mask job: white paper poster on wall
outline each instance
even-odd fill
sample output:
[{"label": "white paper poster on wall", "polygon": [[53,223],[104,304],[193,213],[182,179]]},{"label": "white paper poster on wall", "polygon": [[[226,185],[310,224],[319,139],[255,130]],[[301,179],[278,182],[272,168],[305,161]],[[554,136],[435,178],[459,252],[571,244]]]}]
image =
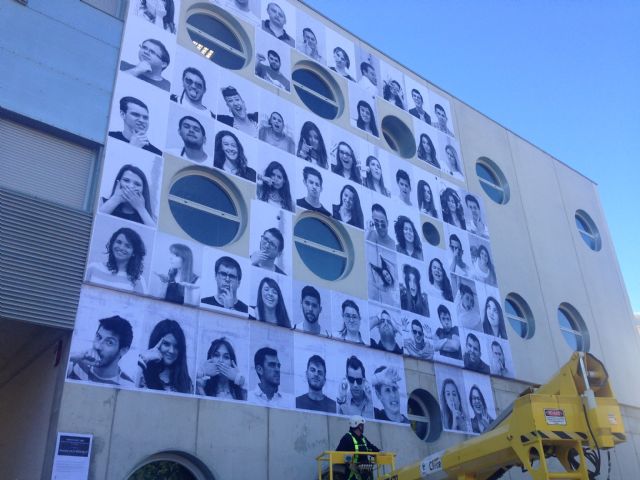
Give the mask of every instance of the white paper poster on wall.
[{"label": "white paper poster on wall", "polygon": [[88,478],[91,455],[93,435],[87,434],[66,433],[58,432],[51,480],[85,480]]}]

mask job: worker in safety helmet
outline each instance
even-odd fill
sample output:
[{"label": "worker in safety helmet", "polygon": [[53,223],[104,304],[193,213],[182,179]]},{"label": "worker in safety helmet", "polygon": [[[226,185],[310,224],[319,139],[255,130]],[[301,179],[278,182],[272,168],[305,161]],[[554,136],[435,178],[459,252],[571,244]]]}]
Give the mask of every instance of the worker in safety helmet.
[{"label": "worker in safety helmet", "polygon": [[371,463],[367,455],[358,454],[365,452],[378,452],[381,450],[369,441],[364,435],[364,431],[365,419],[359,415],[350,416],[349,423],[349,430],[341,439],[335,451],[343,451],[356,452],[352,462],[349,466],[350,473],[346,480],[365,480],[373,478],[373,472],[369,469],[358,468],[356,464],[369,464]]}]

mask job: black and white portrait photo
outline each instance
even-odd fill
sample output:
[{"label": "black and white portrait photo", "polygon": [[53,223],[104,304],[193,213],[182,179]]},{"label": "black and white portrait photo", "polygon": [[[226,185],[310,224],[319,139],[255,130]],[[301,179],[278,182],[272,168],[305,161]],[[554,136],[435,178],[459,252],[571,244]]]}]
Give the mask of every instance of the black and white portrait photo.
[{"label": "black and white portrait photo", "polygon": [[219,71],[213,67],[212,63],[201,56],[177,45],[173,80],[171,86],[170,100],[185,108],[199,113],[205,116],[215,118],[215,107],[218,93]]},{"label": "black and white portrait photo", "polygon": [[245,260],[231,256],[217,250],[205,248],[203,266],[203,284],[201,292],[201,305],[205,308],[212,307],[248,315],[249,279],[243,278],[243,274],[248,272],[248,267]]},{"label": "black and white portrait photo", "polygon": [[490,368],[488,363],[489,357],[489,353],[486,349],[485,334],[478,332],[474,332],[469,330],[461,329],[461,340],[463,347],[463,356],[464,368],[488,375],[490,372]]},{"label": "black and white portrait photo", "polygon": [[416,120],[414,123],[414,127],[416,135],[416,142],[417,148],[416,155],[418,159],[424,162],[428,165],[441,170],[443,161],[441,150],[439,142],[440,136],[436,130],[426,125],[422,122]]},{"label": "black and white portrait photo", "polygon": [[431,125],[438,130],[454,138],[451,110],[449,101],[445,98],[432,91],[431,90],[429,97],[429,101],[432,113],[432,120]]},{"label": "black and white portrait photo", "polygon": [[361,188],[350,184],[344,184],[340,190],[339,194],[332,206],[332,215],[334,219],[344,223],[361,229],[364,228],[364,223],[363,210],[361,198]]},{"label": "black and white portrait photo", "polygon": [[272,147],[261,146],[261,153],[256,166],[258,170],[256,182],[256,196],[258,200],[265,202],[275,207],[286,210],[290,212],[294,211],[294,186],[292,183],[294,176],[293,158],[282,155],[278,150]]},{"label": "black and white portrait photo", "polygon": [[145,22],[135,22],[138,24],[136,29],[131,28],[126,30],[123,40],[121,58],[119,66],[120,71],[166,92],[170,91],[173,68],[172,61],[175,49],[175,37],[160,30]]},{"label": "black and white portrait photo", "polygon": [[297,25],[296,45],[297,49],[305,55],[315,61],[321,64],[326,64],[325,49],[326,42],[325,35],[325,26],[320,22],[299,9],[296,10],[297,18]]},{"label": "black and white portrait photo", "polygon": [[364,167],[362,170],[362,184],[374,192],[386,197],[391,197],[390,183],[392,180],[389,174],[388,166],[393,157],[389,155],[382,149],[374,149],[369,150],[365,155]]},{"label": "black and white portrait photo", "polygon": [[363,170],[363,164],[361,164],[361,158],[364,148],[362,141],[358,138],[342,130],[334,128],[332,138],[332,145],[330,151],[330,155],[331,171],[336,174],[357,184],[362,184]]},{"label": "black and white portrait photo", "polygon": [[454,296],[449,273],[444,260],[444,255],[438,250],[437,254],[433,255],[435,252],[430,250],[425,260],[427,263],[427,278],[428,282],[427,287],[428,294],[445,300],[449,302],[453,302]]},{"label": "black and white portrait photo", "polygon": [[358,415],[368,418],[374,418],[374,392],[370,379],[372,375],[370,357],[379,352],[369,349],[359,349],[337,346],[335,356],[338,364],[336,378],[340,379],[337,384],[336,399],[338,415]]},{"label": "black and white portrait photo", "polygon": [[163,154],[158,146],[164,145],[167,120],[167,111],[168,103],[161,93],[152,92],[135,84],[135,88],[130,88],[133,82],[126,79],[120,79],[114,95],[114,104],[112,108],[108,134],[110,138],[116,139],[156,155]]},{"label": "black and white portrait photo", "polygon": [[330,291],[321,287],[304,283],[295,280],[294,285],[292,301],[293,316],[294,322],[293,329],[299,331],[331,338],[331,296]]},{"label": "black and white portrait photo", "polygon": [[403,258],[399,270],[400,280],[399,285],[401,310],[426,317],[430,317],[430,311],[426,285],[427,285],[427,279],[425,274],[424,263],[409,259]]},{"label": "black and white portrait photo", "polygon": [[395,167],[394,182],[392,187],[392,191],[398,199],[400,199],[403,204],[410,207],[415,207],[414,200],[415,202],[415,195],[413,192],[415,187],[413,177],[413,168],[409,163],[397,160],[393,162]]},{"label": "black and white portrait photo", "polygon": [[379,131],[377,123],[378,116],[376,112],[376,107],[375,100],[364,90],[355,84],[349,84],[349,95],[350,117],[351,125],[370,135],[379,137]]},{"label": "black and white portrait photo", "polygon": [[399,292],[397,254],[394,252],[383,248],[379,248],[376,244],[371,243],[367,243],[366,247],[367,263],[367,275],[369,299],[393,307],[399,307]]},{"label": "black and white portrait photo", "polygon": [[291,303],[291,280],[275,274],[267,274],[263,270],[256,268],[251,268],[251,302],[249,312],[249,318],[261,322],[286,328],[291,328],[292,324],[290,319]]},{"label": "black and white portrait photo", "polygon": [[249,354],[249,340],[250,332],[249,325],[244,322],[229,322],[222,318],[208,313],[201,313],[198,334],[198,364],[195,385],[197,395],[235,401],[247,401],[249,369],[253,367]]},{"label": "black and white portrait photo", "polygon": [[232,127],[252,137],[257,137],[259,120],[258,115],[259,97],[259,93],[255,86],[246,80],[230,72],[225,71],[221,75],[219,86],[219,92],[216,113],[216,119],[221,123],[228,127]]},{"label": "black and white portrait photo", "polygon": [[135,15],[139,18],[169,33],[176,34],[176,27],[178,23],[179,7],[179,0],[133,0],[129,10],[131,15]]},{"label": "black and white portrait photo", "polygon": [[262,1],[262,10],[261,15],[262,21],[261,26],[261,30],[267,34],[285,43],[290,47],[295,47],[295,40],[293,37],[296,31],[296,19],[295,10],[293,6],[285,0],[269,1]]},{"label": "black and white portrait photo", "polygon": [[153,244],[154,232],[148,228],[126,222],[111,216],[98,215],[95,221],[91,241],[87,268],[85,274],[85,281],[108,287],[146,295],[149,276],[148,269]]},{"label": "black and white portrait photo", "polygon": [[162,233],[157,233],[151,266],[149,293],[153,296],[175,304],[199,305],[202,271],[202,248],[200,244],[175,237]]},{"label": "black and white portrait photo", "polygon": [[390,353],[399,354],[403,354],[403,338],[400,311],[385,305],[380,305],[370,302],[369,307],[370,346],[375,349]]},{"label": "black and white portrait photo", "polygon": [[291,216],[282,209],[257,201],[253,201],[251,212],[250,262],[253,266],[282,275],[291,275],[291,260],[292,248],[291,241],[292,235]]},{"label": "black and white portrait photo", "polygon": [[329,161],[328,148],[330,147],[328,134],[330,130],[331,126],[323,120],[305,112],[298,110],[296,113],[296,130],[297,134],[296,139],[295,155],[304,160],[316,168],[329,169]]},{"label": "black and white portrait photo", "polygon": [[228,11],[237,17],[253,25],[257,25],[259,23],[260,9],[260,0],[212,0],[213,3]]},{"label": "black and white portrait photo", "polygon": [[290,103],[282,101],[276,96],[264,92],[261,97],[259,139],[290,154],[294,155],[295,151],[294,130],[295,126],[294,117],[294,108]]},{"label": "black and white portrait photo", "polygon": [[215,133],[214,121],[209,116],[203,115],[192,110],[187,110],[176,104],[170,104],[166,147],[165,152],[193,163],[211,168],[213,164],[213,152]]},{"label": "black and white portrait photo", "polygon": [[441,181],[439,187],[439,202],[441,206],[442,220],[447,223],[462,230],[466,230],[466,221],[462,202],[460,192],[451,184]]},{"label": "black and white portrait photo", "polygon": [[223,129],[217,132],[214,139],[214,153],[213,166],[228,174],[236,176],[252,182],[256,182],[256,172],[253,167],[257,154],[257,145],[256,140],[238,131]]},{"label": "black and white portrait photo", "polygon": [[436,355],[436,359],[442,362],[462,366],[461,332],[453,314],[455,311],[452,303],[444,302],[436,302],[433,307],[435,316],[437,317],[439,324],[436,329],[433,339],[433,344]]},{"label": "black and white portrait photo", "polygon": [[393,228],[393,217],[391,217],[391,222],[387,209],[390,204],[384,203],[387,207],[383,206],[383,202],[378,203],[373,203],[370,209],[370,214],[365,235],[366,240],[393,251],[396,251],[396,243]]},{"label": "black and white portrait photo", "polygon": [[496,417],[495,404],[491,384],[490,377],[472,372],[465,371],[463,375],[465,386],[465,398],[470,415],[471,431],[476,434],[481,434],[487,431],[489,427]]},{"label": "black and white portrait photo", "polygon": [[195,362],[195,351],[197,324],[197,313],[193,310],[176,307],[170,308],[165,305],[154,302],[149,304],[145,321],[144,331],[138,361],[137,387],[159,391],[187,394],[194,394]]},{"label": "black and white portrait photo", "polygon": [[406,414],[406,389],[403,376],[404,370],[404,366],[402,362],[394,362],[395,364],[390,363],[391,358],[387,357],[381,366],[378,361],[374,364],[372,382],[375,394],[374,415],[377,420],[408,424],[410,424]]},{"label": "black and white portrait photo", "polygon": [[442,418],[442,426],[445,431],[464,433],[471,433],[471,426],[469,414],[468,403],[465,398],[466,391],[464,387],[463,374],[462,370],[448,366],[436,364],[435,368],[436,378],[436,383],[438,387],[438,396]]},{"label": "black and white portrait photo", "polygon": [[503,377],[513,378],[515,376],[512,359],[510,346],[509,342],[500,338],[494,337],[487,335],[485,338],[485,348],[489,354],[489,362],[491,374]]},{"label": "black and white portrait photo", "polygon": [[407,95],[404,83],[404,75],[397,69],[385,62],[381,61],[382,95],[384,99],[402,110],[408,110]]},{"label": "black and white portrait photo", "polygon": [[459,143],[454,138],[438,133],[440,146],[441,170],[447,174],[459,180],[464,180],[464,166],[463,166]]},{"label": "black and white portrait photo", "polygon": [[139,224],[154,227],[157,223],[160,186],[162,175],[162,162],[160,158],[144,159],[131,155],[127,147],[120,142],[111,142],[106,156],[100,189],[100,194],[98,211],[103,214],[110,215]]},{"label": "black and white portrait photo", "polygon": [[330,373],[335,371],[333,349],[332,343],[321,342],[316,338],[304,335],[295,335],[294,340],[295,351],[294,355],[295,391],[296,395],[295,404],[296,408],[318,412],[335,413],[337,408],[335,398],[331,396],[335,390],[336,380]]},{"label": "black and white portrait photo", "polygon": [[444,224],[444,240],[447,247],[448,265],[449,273],[465,277],[472,277],[472,273],[471,256],[467,233],[463,230],[454,227],[449,224]]},{"label": "black and white portrait photo", "polygon": [[132,301],[130,296],[116,292],[108,292],[85,285],[82,289],[78,306],[78,314],[71,343],[66,376],[68,380],[91,383],[120,388],[135,388],[137,348],[141,341],[142,322],[145,300]]},{"label": "black and white portrait photo", "polygon": [[381,95],[380,64],[379,59],[370,52],[362,48],[356,48],[356,65],[357,83],[360,88],[365,91],[370,98],[374,98]]},{"label": "black and white portrait photo", "polygon": [[332,298],[333,338],[364,345],[369,345],[369,334],[367,304],[365,301],[333,290]]},{"label": "black and white portrait photo", "polygon": [[331,216],[331,212],[324,206],[324,196],[322,195],[324,187],[324,180],[323,175],[330,175],[326,171],[322,171],[311,166],[307,166],[302,163],[296,164],[297,178],[297,195],[296,206],[322,214],[327,216]]},{"label": "black and white portrait photo", "polygon": [[258,405],[285,408],[294,408],[295,404],[293,380],[293,336],[290,331],[279,329],[253,321],[250,332],[250,347],[252,366],[249,376],[249,383],[248,402]]},{"label": "black and white portrait photo", "polygon": [[256,31],[256,44],[257,48],[255,66],[255,75],[268,83],[288,92],[290,91],[291,85],[291,70],[290,49],[277,40],[272,36],[260,31]]},{"label": "black and white portrait photo", "polygon": [[431,319],[416,317],[418,316],[407,315],[403,312],[403,316],[402,320],[404,336],[404,352],[405,354],[419,359],[433,361],[435,352],[434,343],[437,339],[434,335],[437,328],[436,321]]},{"label": "black and white portrait photo", "polygon": [[416,186],[415,190],[416,204],[421,214],[428,215],[434,218],[440,218],[439,210],[436,206],[438,202],[437,198],[434,194],[434,188],[438,186],[436,177],[421,169],[414,169],[414,182]]},{"label": "black and white portrait photo", "polygon": [[431,126],[432,118],[429,112],[429,93],[427,87],[406,74],[404,78],[407,95],[409,113],[418,120]]},{"label": "black and white portrait photo", "polygon": [[478,281],[493,287],[497,286],[497,277],[489,242],[478,237],[473,236],[469,236],[470,253],[472,262],[471,275],[474,279]]},{"label": "black and white portrait photo", "polygon": [[483,330],[481,315],[480,297],[476,288],[476,283],[472,280],[458,276],[457,274],[452,274],[452,280],[453,288],[455,292],[454,303],[456,310],[456,315],[460,326],[468,330],[472,330],[482,332]]},{"label": "black and white portrait photo", "polygon": [[474,234],[485,238],[489,238],[489,233],[485,218],[483,204],[479,196],[467,192],[464,196],[464,202],[466,217],[467,231]]},{"label": "black and white portrait photo", "polygon": [[326,63],[328,67],[339,75],[351,81],[355,82],[355,51],[353,43],[331,29],[326,29]]}]

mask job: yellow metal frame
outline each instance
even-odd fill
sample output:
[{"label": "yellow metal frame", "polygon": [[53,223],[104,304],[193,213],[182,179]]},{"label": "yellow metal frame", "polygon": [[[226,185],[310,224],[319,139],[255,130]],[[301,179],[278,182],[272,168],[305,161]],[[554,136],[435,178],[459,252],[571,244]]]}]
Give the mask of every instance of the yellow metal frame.
[{"label": "yellow metal frame", "polygon": [[[411,480],[423,478],[442,480],[486,480],[499,470],[519,466],[525,469],[533,480],[564,479],[589,480],[583,448],[608,449],[626,440],[620,409],[608,382],[608,375],[602,363],[590,354],[576,352],[549,382],[537,389],[525,391],[501,417],[496,426],[482,435],[465,441],[438,454],[438,469],[424,477],[421,472],[422,461],[386,475],[382,479]],[[547,462],[548,457],[556,457],[566,472],[550,472]],[[569,462],[569,455],[578,455],[580,464],[574,471]]]},{"label": "yellow metal frame", "polygon": [[391,452],[361,452],[325,451],[316,457],[318,473],[318,480],[322,480],[323,466],[328,463],[329,471],[329,480],[333,480],[333,466],[338,465],[349,464],[355,455],[361,456],[366,455],[373,457],[374,462],[376,466],[376,476],[385,475],[388,466],[391,472],[395,470],[395,458],[396,454]]}]

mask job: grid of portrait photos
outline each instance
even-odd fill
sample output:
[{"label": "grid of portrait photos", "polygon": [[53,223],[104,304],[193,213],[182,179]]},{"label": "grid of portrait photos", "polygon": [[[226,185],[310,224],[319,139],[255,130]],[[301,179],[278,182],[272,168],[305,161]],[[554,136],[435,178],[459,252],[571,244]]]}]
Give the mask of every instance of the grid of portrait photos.
[{"label": "grid of portrait photos", "polygon": [[[215,64],[202,48],[186,48],[175,41],[180,3],[175,0],[163,12],[148,12],[149,2],[130,3],[112,106],[97,208],[67,374],[68,381],[194,396],[343,415],[359,414],[376,420],[407,424],[407,399],[403,355],[449,365],[461,395],[468,383],[477,384],[486,403],[493,405],[489,374],[513,378],[514,374],[482,200],[450,180],[465,180],[448,101],[286,2],[248,1],[246,11],[232,0],[211,2],[253,27],[256,45],[255,78],[248,79]],[[304,212],[312,212],[351,235],[367,285],[360,297],[329,288],[326,283],[301,280],[298,256],[305,247],[296,241],[296,219]],[[347,80],[352,132],[339,127],[291,101],[291,52],[293,48]],[[376,103],[384,100],[413,114],[419,161],[412,162],[367,142],[357,129],[379,137]],[[424,227],[440,224],[443,239],[433,242]],[[220,180],[213,190],[207,172]],[[217,217],[217,228],[210,228],[208,217]],[[242,197],[242,210],[233,201]],[[473,432],[470,427],[450,430]]]}]

